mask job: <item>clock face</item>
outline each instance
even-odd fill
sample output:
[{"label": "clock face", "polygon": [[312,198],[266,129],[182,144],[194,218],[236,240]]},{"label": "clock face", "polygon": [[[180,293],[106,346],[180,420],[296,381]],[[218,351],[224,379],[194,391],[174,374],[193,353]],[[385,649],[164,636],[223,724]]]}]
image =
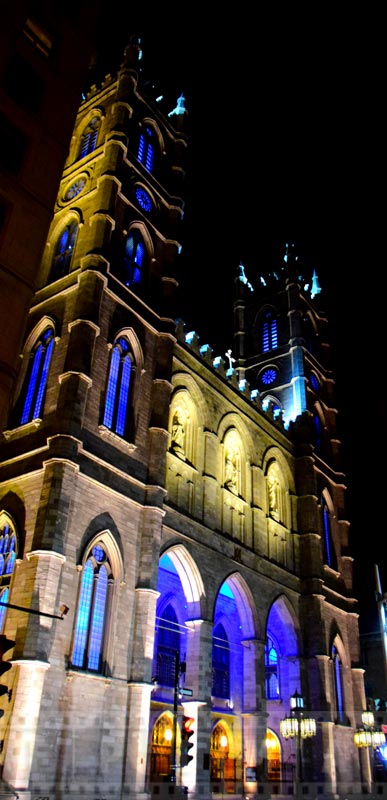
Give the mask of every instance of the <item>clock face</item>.
[{"label": "clock face", "polygon": [[272,368],[268,368],[263,372],[261,376],[261,380],[264,385],[270,385],[275,381],[276,377],[276,370]]},{"label": "clock face", "polygon": [[138,186],[135,191],[136,200],[142,209],[148,213],[152,210],[153,206],[152,200],[146,190]]},{"label": "clock face", "polygon": [[76,197],[83,189],[86,183],[86,178],[83,177],[78,179],[70,186],[66,192],[65,196],[65,200],[70,200]]}]

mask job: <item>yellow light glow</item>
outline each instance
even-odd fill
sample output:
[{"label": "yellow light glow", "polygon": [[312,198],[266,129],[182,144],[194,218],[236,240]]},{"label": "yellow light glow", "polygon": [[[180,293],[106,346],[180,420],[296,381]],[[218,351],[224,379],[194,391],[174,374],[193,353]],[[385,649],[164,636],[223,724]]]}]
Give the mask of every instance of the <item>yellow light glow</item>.
[{"label": "yellow light glow", "polygon": [[170,728],[166,728],[164,732],[164,739],[169,742],[172,740],[173,736],[172,731]]},{"label": "yellow light glow", "polygon": [[223,748],[227,747],[228,741],[227,736],[223,734],[220,738],[220,744]]}]

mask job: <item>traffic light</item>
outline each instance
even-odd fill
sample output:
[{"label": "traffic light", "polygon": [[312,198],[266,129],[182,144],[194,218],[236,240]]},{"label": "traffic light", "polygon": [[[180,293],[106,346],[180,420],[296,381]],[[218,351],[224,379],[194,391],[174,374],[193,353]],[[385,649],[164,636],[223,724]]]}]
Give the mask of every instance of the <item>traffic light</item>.
[{"label": "traffic light", "polygon": [[190,755],[189,752],[193,746],[193,742],[189,740],[193,737],[194,733],[193,727],[194,723],[194,718],[186,716],[183,716],[182,722],[181,739],[181,767],[187,766],[192,759],[193,759],[193,755]]},{"label": "traffic light", "polygon": [[[8,660],[4,659],[4,655],[15,646],[15,641],[8,638],[5,634],[0,634],[0,681],[2,680],[2,676],[8,671],[12,668],[12,664]],[[9,690],[7,685],[0,682],[0,697],[7,694],[9,698]],[[3,712],[0,712],[0,717],[3,716]]]}]

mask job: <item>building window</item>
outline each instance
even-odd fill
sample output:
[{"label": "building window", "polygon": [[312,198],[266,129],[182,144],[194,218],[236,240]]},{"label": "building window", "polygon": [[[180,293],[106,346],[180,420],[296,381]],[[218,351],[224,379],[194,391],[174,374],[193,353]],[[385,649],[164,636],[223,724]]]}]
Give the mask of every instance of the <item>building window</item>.
[{"label": "building window", "polygon": [[103,672],[105,664],[104,654],[107,624],[108,592],[109,584],[112,580],[112,571],[107,551],[102,541],[93,546],[85,562],[82,573],[80,592],[77,609],[73,649],[71,659],[72,666],[97,672]]},{"label": "building window", "polygon": [[140,283],[141,280],[145,257],[145,245],[142,237],[138,230],[135,229],[129,233],[126,241],[123,268],[125,285],[129,286]]},{"label": "building window", "polygon": [[333,569],[337,569],[337,561],[331,531],[331,519],[329,509],[324,497],[321,498],[322,517],[324,544],[324,563]]},{"label": "building window", "polygon": [[[0,601],[7,603],[9,599],[10,584],[16,560],[17,552],[17,539],[15,526],[9,516],[4,512],[0,512]],[[6,613],[6,606],[0,605],[0,632],[2,632]]]},{"label": "building window", "polygon": [[100,118],[96,116],[92,119],[84,130],[82,134],[81,139],[77,160],[80,160],[94,151],[96,146],[100,124]]},{"label": "building window", "polygon": [[62,230],[57,240],[51,267],[50,282],[56,281],[69,272],[74,251],[78,232],[78,222],[75,219],[66,225]]},{"label": "building window", "polygon": [[153,172],[155,151],[154,142],[155,135],[153,130],[147,125],[140,133],[137,157],[140,162],[144,165],[147,170],[151,173]]},{"label": "building window", "polygon": [[266,697],[269,700],[278,700],[280,695],[279,688],[279,665],[277,649],[271,637],[268,636],[266,640],[265,651],[265,675]]},{"label": "building window", "polygon": [[180,635],[177,617],[173,607],[170,603],[163,611],[161,616],[158,620],[157,654],[156,661],[156,678],[158,683],[163,686],[174,686],[176,678],[176,659],[178,659],[178,664],[180,667]]},{"label": "building window", "polygon": [[277,320],[272,311],[267,311],[264,315],[262,322],[261,345],[262,352],[266,352],[278,348],[278,335]]},{"label": "building window", "polygon": [[223,626],[220,622],[215,628],[213,632],[212,645],[212,696],[219,698],[230,698],[230,651],[228,638]]},{"label": "building window", "polygon": [[113,346],[111,357],[104,413],[103,424],[115,433],[122,436],[129,433],[131,385],[132,381],[133,356],[126,338],[120,337]]},{"label": "building window", "polygon": [[20,422],[20,424],[24,424],[34,419],[40,418],[46,387],[49,369],[55,341],[53,328],[49,327],[43,333],[37,342],[31,353],[30,360],[25,382],[24,399]]},{"label": "building window", "polygon": [[335,701],[336,707],[336,721],[340,723],[344,721],[344,709],[343,694],[342,671],[342,666],[340,657],[337,649],[334,644],[332,647],[332,657],[334,676]]}]

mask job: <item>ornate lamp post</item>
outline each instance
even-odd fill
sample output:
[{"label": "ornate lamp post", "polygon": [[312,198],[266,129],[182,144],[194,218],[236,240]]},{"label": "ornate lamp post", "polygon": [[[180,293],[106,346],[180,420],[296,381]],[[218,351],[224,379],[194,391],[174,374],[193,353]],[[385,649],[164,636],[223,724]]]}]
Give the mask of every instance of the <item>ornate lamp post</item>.
[{"label": "ornate lamp post", "polygon": [[302,695],[296,690],[290,699],[290,714],[280,721],[280,733],[286,739],[295,738],[296,742],[296,761],[295,784],[295,796],[299,798],[299,786],[302,779],[302,739],[315,736],[316,734],[316,722],[314,718],[304,716],[304,700]]},{"label": "ornate lamp post", "polygon": [[371,790],[372,791],[374,780],[374,750],[384,744],[386,740],[385,734],[380,730],[375,727],[374,715],[372,711],[362,711],[362,719],[363,727],[357,729],[354,735],[354,742],[359,749],[365,748],[369,748],[369,762]]}]

